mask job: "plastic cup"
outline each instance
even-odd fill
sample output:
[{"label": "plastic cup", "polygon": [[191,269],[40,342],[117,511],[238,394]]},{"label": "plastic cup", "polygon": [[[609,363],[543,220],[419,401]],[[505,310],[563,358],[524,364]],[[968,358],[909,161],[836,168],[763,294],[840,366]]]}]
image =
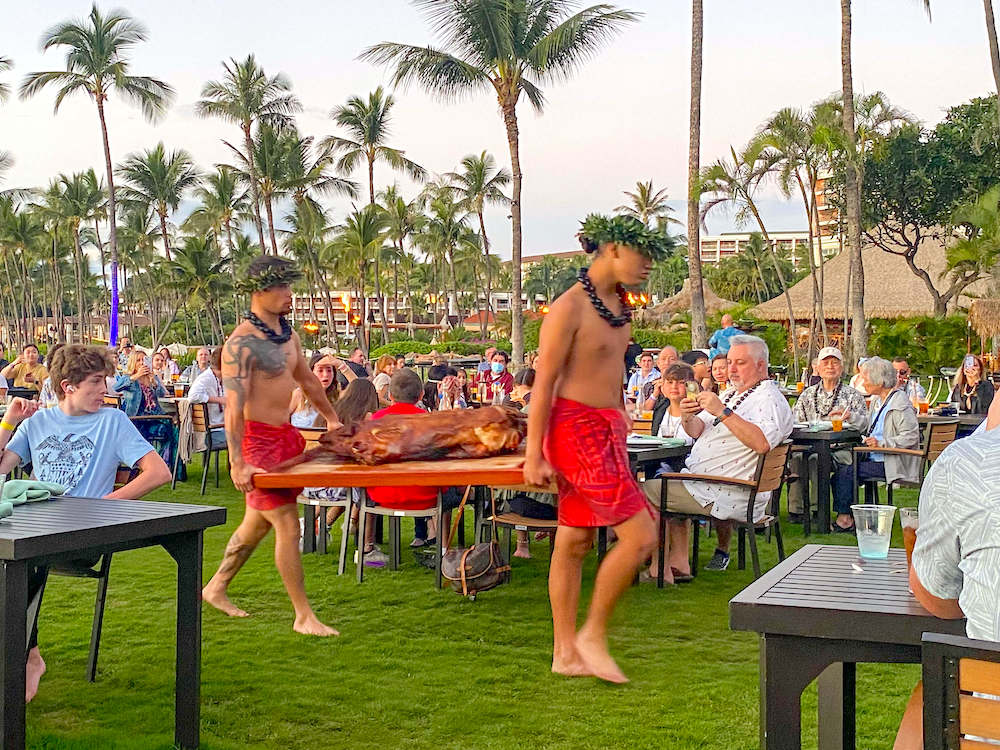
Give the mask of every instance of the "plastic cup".
[{"label": "plastic cup", "polygon": [[175,398],[182,398],[184,394],[184,390],[183,386],[179,385],[175,385],[174,388]]},{"label": "plastic cup", "polygon": [[870,559],[883,559],[887,557],[890,543],[893,520],[896,508],[890,505],[859,504],[851,506],[856,528],[856,533],[860,557]]},{"label": "plastic cup", "polygon": [[804,382],[800,381],[799,380],[796,384],[796,392],[801,394],[804,390],[805,386]]},{"label": "plastic cup", "polygon": [[831,418],[832,431],[838,432],[843,430],[843,419],[840,417]]},{"label": "plastic cup", "polygon": [[641,419],[646,420],[652,420],[653,411],[642,411],[641,414]]},{"label": "plastic cup", "polygon": [[906,553],[908,569],[911,565],[913,549],[914,549],[919,523],[918,510],[915,508],[900,508],[899,510],[903,541]]},{"label": "plastic cup", "polygon": [[918,401],[918,410],[919,414],[927,414],[929,409],[929,403],[926,399],[922,399]]}]

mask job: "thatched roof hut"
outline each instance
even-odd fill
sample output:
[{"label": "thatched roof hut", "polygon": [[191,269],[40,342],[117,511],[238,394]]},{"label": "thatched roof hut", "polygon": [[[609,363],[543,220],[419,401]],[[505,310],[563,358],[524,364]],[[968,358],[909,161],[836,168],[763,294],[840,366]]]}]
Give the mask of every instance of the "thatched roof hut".
[{"label": "thatched roof hut", "polygon": [[[691,298],[690,279],[686,279],[683,284],[682,289],[675,295],[644,311],[642,318],[651,321],[668,322],[673,315],[679,313],[691,311]],[[734,307],[737,303],[720,298],[711,288],[707,282],[703,282],[706,312],[712,314]]]},{"label": "thatched roof hut", "polygon": [[1000,299],[984,299],[975,299],[970,306],[969,315],[969,321],[976,332],[983,338],[993,338],[1000,337]]},{"label": "thatched roof hut", "polygon": [[[864,304],[866,318],[891,319],[934,315],[933,298],[922,280],[909,267],[904,257],[886,252],[870,243],[862,248],[865,277]],[[824,312],[827,320],[842,320],[845,316],[850,262],[849,253],[841,252],[824,264]],[[941,289],[947,285],[940,277],[946,266],[945,246],[940,240],[926,239],[922,243],[915,257],[916,266],[927,272],[936,288]],[[789,290],[796,321],[810,320],[812,309],[812,279],[808,275]],[[769,321],[788,322],[787,305],[783,294],[749,310],[750,315]],[[972,300],[963,294],[949,303],[949,312],[953,312],[958,306],[968,307]],[[985,290],[985,282],[978,282],[967,289],[972,295]]]}]

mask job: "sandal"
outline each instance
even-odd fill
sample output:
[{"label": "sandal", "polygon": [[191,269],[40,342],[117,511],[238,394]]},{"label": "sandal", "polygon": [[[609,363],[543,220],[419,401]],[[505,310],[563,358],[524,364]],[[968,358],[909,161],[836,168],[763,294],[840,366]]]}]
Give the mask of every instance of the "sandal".
[{"label": "sandal", "polygon": [[853,524],[848,527],[843,527],[836,523],[832,523],[832,533],[855,533],[857,527]]},{"label": "sandal", "polygon": [[686,574],[676,568],[671,566],[670,569],[672,575],[675,583],[681,584],[693,582],[694,578],[693,574]]}]

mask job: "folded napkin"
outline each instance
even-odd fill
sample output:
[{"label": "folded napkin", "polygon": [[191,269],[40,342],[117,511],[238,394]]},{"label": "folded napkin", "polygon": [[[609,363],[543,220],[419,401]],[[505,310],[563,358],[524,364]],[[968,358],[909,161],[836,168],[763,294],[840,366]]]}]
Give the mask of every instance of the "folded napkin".
[{"label": "folded napkin", "polygon": [[49,499],[53,495],[62,495],[66,489],[61,485],[55,483],[32,480],[9,480],[4,483],[0,492],[0,501],[16,505]]}]

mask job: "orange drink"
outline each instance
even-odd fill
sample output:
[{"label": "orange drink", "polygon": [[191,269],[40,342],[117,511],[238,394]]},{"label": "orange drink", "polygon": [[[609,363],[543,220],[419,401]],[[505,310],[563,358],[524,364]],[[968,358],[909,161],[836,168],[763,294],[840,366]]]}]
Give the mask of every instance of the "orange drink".
[{"label": "orange drink", "polygon": [[918,410],[919,414],[927,414],[929,407],[929,402],[925,399],[921,399],[918,403]]},{"label": "orange drink", "polygon": [[838,432],[843,430],[843,417],[831,417],[832,431]]},{"label": "orange drink", "polygon": [[908,571],[912,563],[912,555],[915,544],[917,532],[919,524],[918,517],[918,510],[915,508],[900,508],[900,521],[902,529],[903,543],[906,552]]},{"label": "orange drink", "polygon": [[805,387],[805,386],[804,382],[800,381],[799,380],[796,384],[796,389],[797,393],[802,393]]},{"label": "orange drink", "polygon": [[183,385],[175,384],[174,387],[175,398],[182,398],[184,394],[184,389]]},{"label": "orange drink", "polygon": [[172,382],[176,383],[179,379],[180,377],[179,373],[173,373],[172,372],[171,377]]}]

